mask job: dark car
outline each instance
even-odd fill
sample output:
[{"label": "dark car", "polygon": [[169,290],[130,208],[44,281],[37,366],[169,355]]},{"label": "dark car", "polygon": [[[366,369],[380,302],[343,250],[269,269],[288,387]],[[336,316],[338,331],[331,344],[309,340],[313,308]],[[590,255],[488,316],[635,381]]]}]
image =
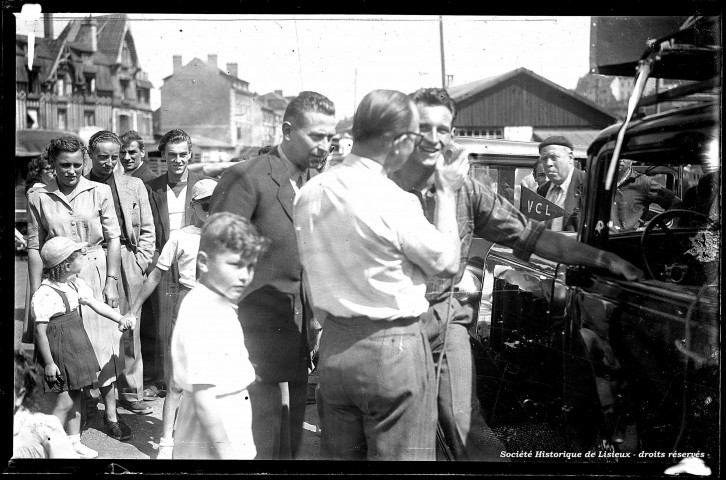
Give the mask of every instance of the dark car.
[{"label": "dark car", "polygon": [[[720,454],[720,109],[720,19],[690,17],[680,30],[650,43],[641,61],[632,107],[640,100],[641,111],[630,111],[626,121],[603,130],[586,151],[586,193],[577,240],[623,257],[646,272],[645,280],[630,282],[602,270],[558,264],[533,256],[529,263],[515,258],[509,249],[495,244],[486,253],[479,327],[471,339],[477,367],[477,391],[487,422],[511,451],[574,452],[573,457],[542,457],[579,462],[649,462],[663,469],[687,456],[697,457],[718,474]],[[690,81],[642,100],[638,85],[650,74],[663,78],[686,78]],[[626,226],[619,217],[623,201],[643,203],[630,210],[639,212]],[[659,195],[670,200],[657,208],[647,204]],[[637,187],[654,195],[626,195],[626,189]],[[689,70],[683,66],[696,61],[702,66]],[[717,68],[704,68],[708,62],[717,64]]]}]

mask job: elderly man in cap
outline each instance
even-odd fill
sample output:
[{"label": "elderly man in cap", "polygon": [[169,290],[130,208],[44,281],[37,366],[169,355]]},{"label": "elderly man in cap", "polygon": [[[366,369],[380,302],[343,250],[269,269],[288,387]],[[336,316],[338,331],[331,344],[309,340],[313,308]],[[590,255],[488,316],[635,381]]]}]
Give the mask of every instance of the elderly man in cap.
[{"label": "elderly man in cap", "polygon": [[563,136],[552,136],[547,138],[539,144],[540,158],[545,159],[545,168],[549,181],[537,189],[537,193],[551,202],[564,209],[567,213],[563,216],[546,222],[547,228],[556,231],[577,231],[579,224],[579,216],[583,200],[583,192],[586,173],[575,166],[574,156],[572,143]]}]

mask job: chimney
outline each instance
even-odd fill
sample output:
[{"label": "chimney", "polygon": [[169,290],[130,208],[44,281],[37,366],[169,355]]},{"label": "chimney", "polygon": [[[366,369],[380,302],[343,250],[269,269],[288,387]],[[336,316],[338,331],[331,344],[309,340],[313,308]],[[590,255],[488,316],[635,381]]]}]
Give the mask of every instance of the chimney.
[{"label": "chimney", "polygon": [[181,69],[182,65],[182,56],[180,55],[174,55],[173,58],[173,73],[177,72]]},{"label": "chimney", "polygon": [[218,58],[217,54],[208,54],[208,60],[207,64],[210,68],[211,67],[217,68],[217,58]]},{"label": "chimney", "polygon": [[95,20],[89,16],[88,18],[84,20],[79,29],[76,41],[86,47],[90,52],[97,52],[97,28]]},{"label": "chimney", "polygon": [[227,73],[232,76],[236,78],[238,78],[238,64],[236,63],[227,63]]},{"label": "chimney", "polygon": [[54,36],[53,23],[52,13],[43,13],[44,27],[44,35],[45,39],[49,40],[53,40]]},{"label": "chimney", "polygon": [[283,96],[283,90],[274,90],[275,93],[281,96]]}]

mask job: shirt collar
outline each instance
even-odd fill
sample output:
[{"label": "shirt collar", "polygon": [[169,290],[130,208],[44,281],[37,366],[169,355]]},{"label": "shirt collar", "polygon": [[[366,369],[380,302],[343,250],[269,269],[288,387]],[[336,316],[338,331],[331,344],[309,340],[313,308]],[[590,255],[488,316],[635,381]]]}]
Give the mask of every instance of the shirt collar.
[{"label": "shirt collar", "polygon": [[291,161],[286,155],[280,145],[277,149],[284,164],[287,170],[291,177],[297,173],[305,173],[305,171]]},{"label": "shirt collar", "polygon": [[[70,198],[72,198],[86,190],[90,190],[96,188],[97,183],[89,180],[85,176],[80,176],[78,183],[75,189]],[[56,181],[52,183],[40,188],[39,191],[49,193],[51,193],[65,197],[60,190]]]},{"label": "shirt collar", "polygon": [[[575,167],[573,166],[565,180],[559,187],[561,188],[563,192],[567,192],[568,189],[572,179],[572,177],[574,173]],[[550,191],[557,185],[553,183],[550,189]]]},{"label": "shirt collar", "polygon": [[347,155],[343,162],[352,166],[359,165],[368,169],[385,177],[388,177],[382,165],[374,160],[351,153]]}]

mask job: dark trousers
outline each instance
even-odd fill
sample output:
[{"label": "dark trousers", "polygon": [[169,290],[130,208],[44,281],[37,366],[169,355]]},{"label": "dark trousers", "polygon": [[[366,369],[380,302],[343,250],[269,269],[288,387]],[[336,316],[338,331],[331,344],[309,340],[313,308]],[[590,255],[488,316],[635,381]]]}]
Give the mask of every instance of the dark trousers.
[{"label": "dark trousers", "polygon": [[[473,310],[469,305],[452,298],[450,305],[447,301],[432,305],[429,310],[422,318],[432,349],[433,356],[437,363],[441,363],[437,403],[438,411],[438,421],[444,435],[444,441],[456,460],[483,461],[509,461],[500,457],[500,452],[505,451],[505,447],[496,437],[484,420],[476,393],[476,377],[469,339],[468,327],[473,317]],[[445,342],[445,355],[442,355]]]},{"label": "dark trousers", "polygon": [[292,373],[288,382],[276,383],[257,381],[248,387],[252,410],[252,428],[253,438],[257,452],[256,459],[273,460],[295,459],[299,450],[302,436],[302,430],[306,407],[308,374],[305,362],[300,361],[298,371]]},{"label": "dark trousers", "polygon": [[372,320],[366,317],[344,318],[328,316],[322,334],[320,349],[320,392],[323,408],[321,447],[324,459],[353,460],[435,460],[435,439],[436,417],[433,362],[428,342],[422,331],[417,318],[388,321]]}]

